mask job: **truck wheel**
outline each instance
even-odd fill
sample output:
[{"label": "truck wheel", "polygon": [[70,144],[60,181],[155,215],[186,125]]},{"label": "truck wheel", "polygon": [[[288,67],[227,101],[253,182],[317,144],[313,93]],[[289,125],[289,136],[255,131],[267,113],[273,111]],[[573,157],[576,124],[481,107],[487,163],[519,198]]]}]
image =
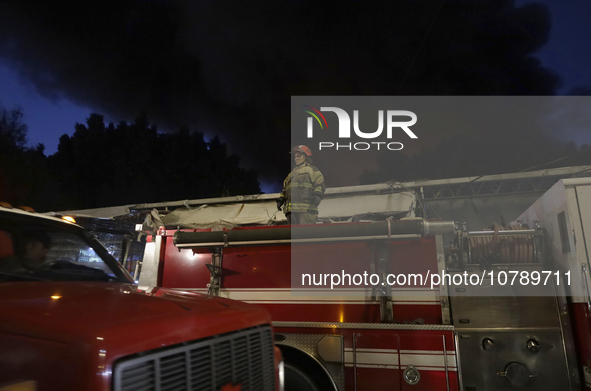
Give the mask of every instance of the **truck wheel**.
[{"label": "truck wheel", "polygon": [[304,372],[298,367],[286,362],[284,365],[285,375],[285,391],[320,391],[313,379],[311,379],[309,375]]}]

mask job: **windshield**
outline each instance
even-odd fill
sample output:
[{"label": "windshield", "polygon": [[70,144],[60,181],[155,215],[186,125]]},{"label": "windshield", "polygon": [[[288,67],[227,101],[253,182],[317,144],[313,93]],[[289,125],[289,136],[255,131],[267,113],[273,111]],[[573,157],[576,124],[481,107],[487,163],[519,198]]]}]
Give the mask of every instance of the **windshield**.
[{"label": "windshield", "polygon": [[82,230],[52,221],[46,222],[39,218],[35,219],[0,219],[0,281],[42,280],[75,281],[126,281],[124,274],[117,264],[95,240]]}]

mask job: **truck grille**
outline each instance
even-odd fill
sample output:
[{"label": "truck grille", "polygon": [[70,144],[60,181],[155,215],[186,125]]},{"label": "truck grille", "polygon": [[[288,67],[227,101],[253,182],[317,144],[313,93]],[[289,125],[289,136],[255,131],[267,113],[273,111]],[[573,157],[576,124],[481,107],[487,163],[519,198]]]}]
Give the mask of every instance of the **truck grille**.
[{"label": "truck grille", "polygon": [[275,391],[274,358],[271,327],[266,325],[238,331],[192,342],[187,344],[128,358],[124,358],[116,363],[113,371],[115,391],[136,391],[140,390],[167,391],[183,391],[187,390],[200,391],[219,391],[225,386],[231,390],[230,385],[241,385],[240,391]]}]

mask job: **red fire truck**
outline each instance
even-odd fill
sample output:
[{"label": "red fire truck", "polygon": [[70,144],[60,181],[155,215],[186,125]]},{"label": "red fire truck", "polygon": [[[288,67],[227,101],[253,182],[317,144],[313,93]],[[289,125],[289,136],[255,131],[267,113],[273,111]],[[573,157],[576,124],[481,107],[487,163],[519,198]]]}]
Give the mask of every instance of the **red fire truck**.
[{"label": "red fire truck", "polygon": [[[248,201],[216,206],[215,200],[208,200],[209,209],[198,208],[186,213],[206,213],[220,224],[191,225],[188,219],[167,220],[166,213],[152,216],[159,229],[148,237],[139,286],[177,288],[259,304],[271,312],[276,340],[285,360],[286,390],[451,390],[470,391],[515,390],[572,390],[591,389],[591,304],[589,285],[589,257],[591,238],[591,178],[560,180],[526,211],[511,217],[515,223],[484,229],[447,221],[412,218],[413,207],[423,209],[420,195],[405,188],[344,198],[329,190],[322,206],[336,217],[339,210],[366,210],[360,218],[341,221],[334,217],[312,226],[288,226],[276,224],[237,226],[227,217],[247,214],[252,222],[256,219]],[[374,273],[382,283],[352,288],[350,282],[326,295],[303,285],[300,263],[319,266],[315,269],[335,274],[334,264],[326,259],[337,260],[339,267],[351,274]],[[387,275],[405,276],[433,283],[435,275],[449,277],[436,284],[391,283]],[[274,201],[263,197],[256,200],[270,217]],[[478,283],[456,283],[456,277],[479,275]],[[406,207],[405,219],[397,219]],[[506,283],[516,276],[519,283]]]}]

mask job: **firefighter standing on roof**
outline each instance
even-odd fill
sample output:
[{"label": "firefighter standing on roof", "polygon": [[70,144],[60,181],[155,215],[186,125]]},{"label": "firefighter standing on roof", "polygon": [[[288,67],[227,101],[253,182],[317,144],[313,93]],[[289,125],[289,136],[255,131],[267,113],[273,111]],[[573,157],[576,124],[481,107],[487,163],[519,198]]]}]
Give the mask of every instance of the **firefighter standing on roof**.
[{"label": "firefighter standing on roof", "polygon": [[323,175],[316,167],[311,164],[311,151],[306,145],[300,145],[292,148],[292,154],[295,166],[284,182],[284,187],[279,199],[277,201],[277,206],[279,210],[285,204],[284,212],[287,218],[288,224],[315,224],[318,214],[318,206],[322,200],[325,191],[325,187]]}]

